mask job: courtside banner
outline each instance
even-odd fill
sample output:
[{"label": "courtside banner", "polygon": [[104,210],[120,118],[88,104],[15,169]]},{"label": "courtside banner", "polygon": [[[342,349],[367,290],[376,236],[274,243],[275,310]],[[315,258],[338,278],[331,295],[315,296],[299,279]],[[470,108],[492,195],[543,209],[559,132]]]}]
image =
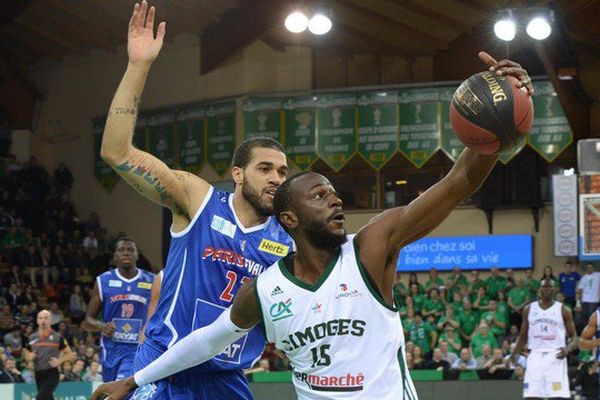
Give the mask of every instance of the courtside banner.
[{"label": "courtside banner", "polygon": [[531,235],[488,235],[484,236],[436,237],[423,238],[403,248],[400,253],[396,269],[403,272],[412,271],[428,271],[431,267],[440,271],[450,271],[456,266],[466,270],[485,270],[495,267],[502,269],[522,269],[531,268],[533,264],[533,239]]}]

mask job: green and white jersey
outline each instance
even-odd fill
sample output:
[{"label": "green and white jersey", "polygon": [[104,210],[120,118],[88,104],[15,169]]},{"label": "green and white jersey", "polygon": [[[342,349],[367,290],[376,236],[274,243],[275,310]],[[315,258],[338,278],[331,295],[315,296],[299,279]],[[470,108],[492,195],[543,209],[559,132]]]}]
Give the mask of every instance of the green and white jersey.
[{"label": "green and white jersey", "polygon": [[341,246],[340,251],[329,264],[320,279],[311,285],[297,279],[288,271],[282,259],[256,279],[256,292],[262,313],[267,340],[286,353],[293,367],[293,381],[299,399],[391,399],[416,400],[417,396],[406,365],[403,330],[397,310],[386,303],[370,283],[364,268],[359,262],[355,242],[351,240]]}]

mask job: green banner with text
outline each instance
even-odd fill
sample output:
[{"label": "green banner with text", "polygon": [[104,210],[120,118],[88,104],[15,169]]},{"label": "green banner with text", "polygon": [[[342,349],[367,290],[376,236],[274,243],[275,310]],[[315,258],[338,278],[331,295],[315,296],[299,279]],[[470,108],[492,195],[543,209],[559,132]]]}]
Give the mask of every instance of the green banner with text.
[{"label": "green banner with text", "polygon": [[114,187],[120,178],[115,171],[107,164],[102,159],[100,155],[103,131],[105,126],[106,117],[100,117],[102,118],[97,118],[92,121],[92,126],[94,138],[94,175],[99,182],[109,193]]},{"label": "green banner with text", "polygon": [[161,160],[172,169],[176,165],[175,136],[175,110],[164,110],[154,112],[148,116],[147,128],[149,141],[148,146],[148,151]]},{"label": "green banner with text", "polygon": [[303,97],[288,98],[283,101],[284,117],[284,142],[288,159],[294,163],[300,170],[307,170],[314,162],[317,158],[316,139],[316,114],[317,98],[313,96],[305,96]]},{"label": "green banner with text", "polygon": [[453,130],[450,121],[449,112],[450,114],[450,106],[456,87],[445,87],[443,88],[439,88],[440,98],[439,97],[440,105],[441,127],[441,149],[448,158],[455,163],[465,147],[465,146]]},{"label": "green banner with text", "polygon": [[440,147],[441,136],[440,117],[440,106],[439,101],[440,93],[437,88],[406,89],[399,92],[399,117],[400,130],[399,151],[417,168],[421,168],[433,155]]},{"label": "green banner with text", "polygon": [[206,138],[205,127],[205,110],[203,105],[189,105],[179,110],[177,116],[177,120],[179,139],[179,164],[182,170],[197,174],[205,161],[205,142]]},{"label": "green banner with text", "polygon": [[358,152],[360,156],[364,158],[366,162],[378,171],[390,160],[398,149],[398,97],[396,92],[372,92],[368,93],[358,94]]},{"label": "green banner with text", "polygon": [[530,146],[535,150],[548,162],[552,162],[573,142],[573,133],[552,84],[548,81],[542,82],[534,82],[535,91],[532,98],[534,106],[534,119],[528,141]]},{"label": "green banner with text", "polygon": [[207,150],[208,162],[219,175],[223,176],[229,169],[235,147],[235,101],[229,101],[208,106],[206,110],[207,146]]},{"label": "green banner with text", "polygon": [[273,138],[279,141],[280,140],[282,116],[281,106],[282,100],[279,98],[271,98],[249,97],[243,100],[242,106],[244,126],[244,138],[263,136]]},{"label": "green banner with text", "polygon": [[334,95],[320,95],[318,99],[317,120],[317,131],[318,143],[317,148],[318,154],[324,162],[337,172],[349,161],[356,152],[356,96],[353,94],[339,94]]}]

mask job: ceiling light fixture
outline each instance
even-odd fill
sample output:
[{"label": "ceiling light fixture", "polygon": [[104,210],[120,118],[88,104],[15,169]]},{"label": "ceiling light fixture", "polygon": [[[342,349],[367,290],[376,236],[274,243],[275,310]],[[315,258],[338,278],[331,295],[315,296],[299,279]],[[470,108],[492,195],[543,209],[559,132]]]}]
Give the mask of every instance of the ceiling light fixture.
[{"label": "ceiling light fixture", "polygon": [[332,27],[332,23],[331,19],[326,16],[322,14],[315,14],[310,20],[308,24],[308,28],[310,32],[316,35],[321,35],[325,34],[330,31]]},{"label": "ceiling light fixture", "polygon": [[505,9],[500,11],[493,28],[495,35],[500,39],[508,42],[513,40],[517,33],[518,28],[526,27],[525,30],[528,36],[536,40],[543,40],[549,37],[552,32],[552,24],[554,21],[554,12],[548,8],[538,7],[528,7],[530,8]]},{"label": "ceiling light fixture", "polygon": [[286,18],[284,24],[287,30],[293,33],[300,33],[306,30],[309,24],[308,18],[303,12],[297,11],[289,14]]}]

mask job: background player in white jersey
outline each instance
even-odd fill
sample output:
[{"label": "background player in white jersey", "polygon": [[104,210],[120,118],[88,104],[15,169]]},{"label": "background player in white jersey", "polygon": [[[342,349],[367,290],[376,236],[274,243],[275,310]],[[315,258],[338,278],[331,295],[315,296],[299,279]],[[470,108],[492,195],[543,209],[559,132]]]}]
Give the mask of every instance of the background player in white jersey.
[{"label": "background player in white jersey", "polygon": [[[551,399],[566,398],[571,398],[568,377],[567,355],[577,346],[577,335],[572,314],[569,308],[554,300],[554,282],[550,279],[543,279],[541,284],[540,299],[528,305],[524,308],[520,334],[511,356],[512,363],[516,365],[516,358],[526,343],[530,352],[527,358],[527,363],[524,381],[524,398],[529,399],[547,398]],[[567,345],[567,335],[569,340]]]},{"label": "background player in white jersey", "polygon": [[588,323],[582,332],[581,337],[579,341],[579,345],[580,349],[585,350],[596,350],[595,357],[596,362],[600,362],[600,330],[599,326],[600,316],[600,308],[597,308],[593,314],[589,318]]},{"label": "background player in white jersey", "polygon": [[[294,383],[301,398],[394,398],[417,399],[410,377],[405,367],[402,330],[393,305],[392,289],[399,250],[430,232],[444,220],[454,208],[479,188],[495,164],[498,157],[481,155],[467,148],[448,175],[408,205],[388,210],[373,219],[348,244],[341,201],[328,180],[320,174],[312,173],[301,174],[283,183],[278,190],[274,201],[275,215],[296,241],[297,250],[276,268],[269,269],[255,281],[255,285],[244,285],[234,300],[233,306],[224,312],[211,324],[195,331],[176,344],[151,364],[126,380],[101,385],[93,395],[92,400],[107,394],[109,400],[120,400],[139,385],[151,382],[210,359],[259,323],[268,308],[267,337],[275,342],[290,358],[295,370]],[[523,86],[530,81],[526,71],[506,59],[498,63],[485,53],[480,53],[481,59],[498,69],[506,68],[521,79]],[[289,341],[286,345],[283,330],[272,324],[278,321],[300,324],[304,321],[316,322],[301,332],[286,331]],[[350,347],[339,353],[329,352],[336,340],[345,340],[363,351]],[[284,296],[287,289],[304,295],[298,295],[299,307],[294,306],[294,298]],[[364,302],[350,308],[344,301],[364,298]],[[362,368],[362,373],[343,373],[345,367]],[[280,295],[282,300],[267,306],[260,304]],[[335,388],[336,392],[318,390],[314,385]],[[266,287],[274,278],[281,283],[272,289]],[[321,303],[321,288],[325,288],[326,301]],[[325,316],[338,315],[335,319],[324,320],[319,314]],[[311,307],[305,307],[313,296],[316,303]],[[386,354],[385,358],[373,361],[371,357]],[[336,277],[348,278],[348,282],[337,282]],[[377,327],[373,321],[383,321],[386,325]],[[372,345],[372,355],[364,349]],[[332,286],[337,285],[337,293],[332,293]],[[364,306],[368,307],[366,317]]]},{"label": "background player in white jersey", "polygon": [[[133,373],[133,360],[148,311],[154,274],[137,268],[138,252],[136,244],[132,239],[122,238],[115,243],[114,262],[116,267],[99,275],[93,288],[87,314],[83,324],[85,330],[95,332],[102,332],[101,341],[101,357],[103,382],[110,381],[126,377]],[[103,320],[96,319],[100,313]]]}]

